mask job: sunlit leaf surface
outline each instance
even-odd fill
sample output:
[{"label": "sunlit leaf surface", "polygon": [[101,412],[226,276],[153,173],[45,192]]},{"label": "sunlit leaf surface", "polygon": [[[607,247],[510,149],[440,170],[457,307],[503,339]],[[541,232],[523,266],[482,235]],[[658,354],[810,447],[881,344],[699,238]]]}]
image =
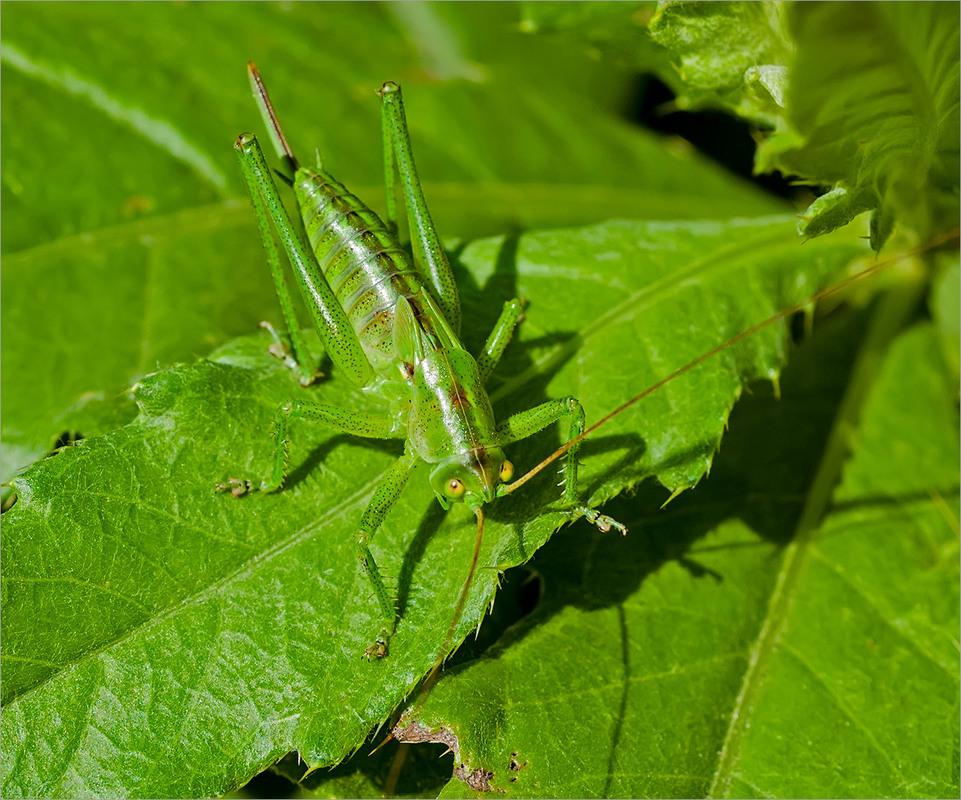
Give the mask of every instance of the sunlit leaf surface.
[{"label": "sunlit leaf surface", "polygon": [[[378,612],[350,535],[369,497],[399,449],[295,426],[290,484],[282,493],[235,498],[214,494],[213,484],[232,475],[261,475],[270,464],[269,422],[279,404],[300,390],[280,362],[267,355],[265,337],[234,342],[213,358],[151,374],[133,389],[140,415],[130,425],[63,450],[16,481],[20,499],[4,519],[4,792],[8,795],[214,794],[296,748],[308,764],[332,765],[356,748],[416,684],[438,657],[469,562],[474,526],[466,508],[443,512],[419,472],[375,541],[375,555],[396,583],[403,617],[387,658],[369,663],[361,657],[379,628]],[[807,295],[864,247],[836,243],[798,248],[791,217],[747,223],[620,223],[477,242],[462,253],[464,305],[477,326],[466,342],[476,350],[499,310],[493,299],[519,293],[532,301],[519,339],[490,381],[496,411],[500,416],[567,393],[579,396],[593,419],[732,334]],[[770,330],[676,381],[619,419],[582,449],[582,493],[595,504],[650,475],[672,488],[694,485],[707,468],[744,381],[774,376],[785,353],[783,332]],[[477,580],[458,629],[458,640],[481,621],[502,569],[527,561],[565,519],[551,470],[516,494],[491,505]],[[516,444],[509,453],[522,470],[555,447],[553,434]],[[309,392],[347,407],[368,401],[336,377]],[[588,525],[573,529],[594,542]]]}]

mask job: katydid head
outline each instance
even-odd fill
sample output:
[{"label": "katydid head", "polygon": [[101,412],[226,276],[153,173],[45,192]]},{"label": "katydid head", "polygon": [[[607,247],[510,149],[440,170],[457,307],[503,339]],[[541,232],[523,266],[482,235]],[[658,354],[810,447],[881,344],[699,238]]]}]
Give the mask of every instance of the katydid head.
[{"label": "katydid head", "polygon": [[455,455],[439,463],[430,476],[432,486],[442,506],[446,509],[456,502],[465,502],[471,507],[476,509],[494,499],[498,486],[512,479],[514,472],[513,466],[499,447],[479,447]]}]

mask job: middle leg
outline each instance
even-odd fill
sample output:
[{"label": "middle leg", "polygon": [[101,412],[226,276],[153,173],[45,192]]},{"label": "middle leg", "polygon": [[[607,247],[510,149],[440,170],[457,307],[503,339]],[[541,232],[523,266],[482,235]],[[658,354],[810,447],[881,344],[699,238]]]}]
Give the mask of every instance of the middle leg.
[{"label": "middle leg", "polygon": [[[585,427],[585,414],[582,406],[576,398],[570,396],[561,399],[548,401],[531,409],[510,416],[496,429],[501,445],[527,438],[563,418],[570,420],[566,441],[570,441],[581,434]],[[572,507],[575,514],[585,517],[605,533],[614,527],[623,534],[627,533],[627,527],[610,517],[600,514],[597,510],[579,504],[578,489],[578,464],[577,457],[580,447],[579,443],[570,448],[564,456],[564,503]]]}]

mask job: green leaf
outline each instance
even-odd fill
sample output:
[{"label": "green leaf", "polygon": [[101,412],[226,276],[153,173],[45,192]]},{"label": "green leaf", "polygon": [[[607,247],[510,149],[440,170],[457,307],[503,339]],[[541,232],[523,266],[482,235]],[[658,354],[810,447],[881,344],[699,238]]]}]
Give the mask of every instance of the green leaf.
[{"label": "green leaf", "polygon": [[[781,628],[769,638],[770,650],[759,655],[766,661],[750,691],[750,715],[727,741],[736,750],[719,782],[727,796],[809,793],[890,796],[948,796],[958,792],[956,715],[958,699],[958,446],[957,412],[930,326],[919,326],[905,334],[892,349],[863,416],[852,457],[832,501],[832,510],[813,539],[786,553],[785,566],[792,568],[781,617],[770,620]],[[792,762],[789,774],[770,769],[790,753]],[[774,731],[791,731],[793,741],[812,743],[799,749]]]},{"label": "green leaf", "polygon": [[3,276],[3,376],[9,378],[3,404],[4,480],[48,450],[64,431],[92,436],[102,429],[96,418],[97,408],[114,405],[116,396],[128,388],[136,378],[166,364],[203,355],[220,342],[241,332],[254,330],[262,318],[277,320],[278,313],[267,310],[265,301],[277,302],[249,208],[236,201],[71,237],[5,257]]},{"label": "green leaf", "polygon": [[617,63],[630,65],[639,72],[652,72],[673,87],[681,84],[670,64],[669,52],[654,41],[647,28],[658,3],[647,0],[637,2],[605,1],[578,3],[550,0],[521,3],[521,26],[524,31],[542,36],[552,34],[571,38],[580,42],[591,53],[613,59]]},{"label": "green leaf", "polygon": [[[708,481],[659,512],[651,489],[607,507],[629,522],[632,534],[623,539],[572,529],[556,535],[528,566],[543,586],[538,606],[481,658],[444,676],[416,716],[427,729],[455,735],[455,760],[462,774],[480,774],[507,797],[815,796],[950,797],[958,793],[958,428],[955,384],[947,380],[932,326],[920,324],[901,337],[885,358],[853,438],[853,453],[824,519],[804,533],[805,509],[828,500],[817,477],[832,452],[830,429],[839,424],[842,440],[853,433],[839,405],[841,394],[859,388],[852,355],[877,359],[858,317],[830,321],[796,354],[784,376],[781,399],[760,392],[740,404],[730,419],[731,430]],[[462,781],[451,780],[442,797],[475,797]]]},{"label": "green leaf", "polygon": [[661,2],[650,24],[650,35],[671,54],[682,83],[676,103],[681,108],[694,108],[706,105],[720,105],[768,128],[777,128],[784,113],[784,87],[794,43],[785,26],[784,4],[768,2],[705,3],[701,2]]},{"label": "green leaf", "polygon": [[[435,662],[451,622],[452,608],[466,575],[475,530],[466,508],[443,514],[420,470],[372,544],[376,558],[396,579],[402,617],[387,658],[369,663],[361,657],[381,623],[351,535],[376,484],[400,450],[394,444],[378,445],[295,425],[291,450],[292,473],[284,492],[235,499],[213,493],[213,484],[232,475],[261,476],[270,465],[269,422],[281,402],[302,391],[347,408],[370,401],[335,377],[312,390],[300,390],[282,365],[265,354],[266,337],[236,341],[211,359],[161,371],[141,380],[133,390],[140,416],[127,426],[63,449],[16,480],[19,500],[3,521],[3,796],[160,796],[217,794],[241,783],[292,749],[313,767],[338,763],[383,722]],[[809,294],[864,248],[838,240],[798,246],[791,217],[747,222],[621,223],[474,242],[461,253],[458,274],[469,325],[466,346],[478,350],[503,298],[520,294],[532,300],[521,334],[489,386],[498,417],[568,393],[580,397],[591,420],[736,333]],[[735,400],[748,380],[775,377],[785,353],[784,333],[770,328],[673,382],[611,423],[581,449],[583,496],[596,505],[651,475],[672,489],[694,485],[710,465]],[[552,476],[545,475],[490,507],[478,572],[454,642],[481,623],[503,569],[526,562],[565,520]],[[520,469],[533,465],[557,445],[547,434],[511,448]],[[575,534],[593,540],[589,527],[581,523]]]},{"label": "green leaf", "polygon": [[956,5],[924,2],[910,5],[899,3],[835,4],[796,3],[789,7],[788,18],[797,56],[790,70],[786,103],[791,130],[768,139],[758,152],[758,169],[778,169],[816,183],[839,184],[843,191],[830,206],[809,210],[801,229],[813,236],[832,230],[866,210],[874,211],[872,246],[879,250],[897,219],[923,239],[955,227],[959,213],[959,78],[959,25]]},{"label": "green leaf", "polygon": [[757,124],[766,134],[756,155],[756,170],[795,176],[811,184],[832,186],[834,191],[817,200],[804,215],[799,229],[808,236],[819,236],[846,224],[861,213],[872,211],[871,243],[878,251],[899,222],[923,240],[950,229],[958,222],[961,124],[959,110],[959,29],[956,5],[941,3],[739,3],[662,2],[650,23],[650,36],[670,53],[682,81],[676,102],[679,107],[722,106]]},{"label": "green leaf", "polygon": [[941,337],[942,350],[946,363],[957,381],[961,371],[961,315],[958,299],[961,295],[961,261],[957,252],[944,254],[939,258],[938,271],[933,282],[931,297],[929,303]]},{"label": "green leaf", "polygon": [[21,3],[2,7],[3,152],[4,258],[3,276],[3,481],[50,450],[64,434],[90,436],[100,431],[90,398],[111,399],[149,371],[207,353],[232,337],[253,331],[261,319],[279,322],[275,300],[231,145],[241,131],[261,128],[243,67],[249,58],[258,61],[293,146],[307,161],[317,147],[331,171],[374,206],[384,192],[379,112],[375,90],[388,78],[403,82],[418,167],[439,228],[445,237],[477,237],[511,229],[582,224],[612,217],[676,218],[751,216],[780,210],[772,201],[694,156],[624,124],[612,116],[630,77],[559,43],[542,41],[516,31],[517,6],[350,4],[134,4],[119,15],[113,6]]}]

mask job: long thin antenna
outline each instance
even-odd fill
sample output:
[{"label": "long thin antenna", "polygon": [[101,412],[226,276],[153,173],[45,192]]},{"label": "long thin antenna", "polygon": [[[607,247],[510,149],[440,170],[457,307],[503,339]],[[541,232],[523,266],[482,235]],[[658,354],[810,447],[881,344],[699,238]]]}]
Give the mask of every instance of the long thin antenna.
[{"label": "long thin antenna", "polygon": [[273,109],[267,90],[254,62],[250,61],[247,64],[249,79],[254,96],[270,138],[279,157],[285,161],[295,173],[299,165],[286,139],[285,135]]},{"label": "long thin antenna", "polygon": [[[482,508],[478,506],[473,509],[477,519],[477,532],[473,554],[467,578],[464,584],[443,644],[439,651],[433,667],[425,679],[412,713],[415,718],[425,702],[438,678],[439,672],[455,634],[468,598],[470,588],[475,575],[483,540],[484,518]],[[384,786],[384,797],[392,797],[405,759],[408,744],[402,743],[396,755]],[[375,752],[395,737],[392,730],[386,738],[371,753]]]},{"label": "long thin antenna", "polygon": [[435,663],[424,684],[418,703],[418,707],[422,704],[437,678],[441,666],[453,639],[467,601],[470,588],[475,575],[482,543],[484,526],[484,515],[481,507],[477,506],[474,510],[477,520],[477,534],[475,540],[475,545],[468,575],[463,587],[448,631]]},{"label": "long thin antenna", "polygon": [[592,433],[625,410],[671,381],[722,351],[775,323],[838,291],[899,261],[930,249],[958,237],[959,230],[955,229],[931,240],[878,263],[779,312],[762,322],[734,336],[656,382],[640,393],[616,408],[559,448],[524,475],[503,489],[500,494],[505,495],[513,492]]}]

